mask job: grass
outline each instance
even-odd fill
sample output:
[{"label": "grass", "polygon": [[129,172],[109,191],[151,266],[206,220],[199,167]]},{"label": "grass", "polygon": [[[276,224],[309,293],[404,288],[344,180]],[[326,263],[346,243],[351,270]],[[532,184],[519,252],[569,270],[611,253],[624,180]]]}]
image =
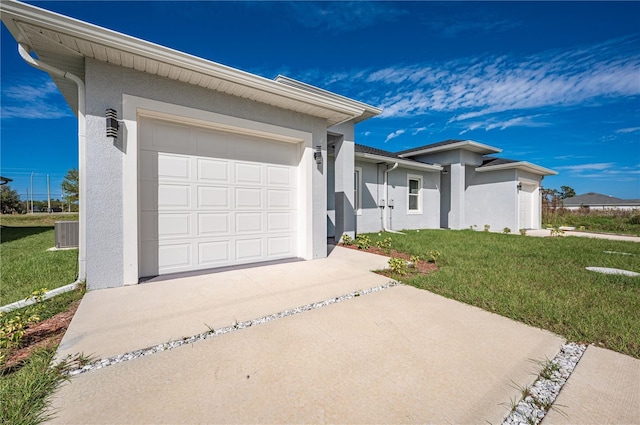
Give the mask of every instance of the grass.
[{"label": "grass", "polygon": [[77,276],[77,250],[71,250],[50,252],[46,250],[55,245],[54,226],[55,221],[77,219],[77,215],[57,214],[35,214],[33,215],[3,215],[0,219],[1,228],[0,233],[0,305],[4,305],[23,299],[35,290],[43,288],[52,289],[74,282]]},{"label": "grass", "polygon": [[[43,348],[34,352],[19,369],[0,374],[0,397],[2,401],[0,409],[0,423],[7,424],[39,424],[47,419],[46,409],[47,403],[47,398],[54,390],[59,383],[66,379],[62,372],[66,365],[63,363],[56,367],[51,367],[51,362],[55,354],[57,347]],[[42,309],[39,314],[42,321],[58,313],[67,310],[72,303],[82,298],[84,291],[84,286],[76,290],[63,294],[42,302]],[[8,313],[8,317],[20,311],[25,309],[21,309]]]},{"label": "grass", "polygon": [[65,379],[59,368],[49,367],[55,353],[55,348],[41,349],[34,353],[20,370],[9,375],[0,377],[0,397],[3,401],[0,410],[0,423],[17,425],[38,424],[47,419],[46,410],[46,400],[59,383]]},{"label": "grass", "polygon": [[597,210],[591,210],[586,208],[577,210],[569,210],[562,208],[558,208],[554,210],[543,209],[542,223],[545,225],[550,224],[553,226],[574,226],[577,230],[584,226],[584,230],[594,232],[623,234],[640,235],[640,210],[619,210],[615,209]]},{"label": "grass", "polygon": [[[437,272],[405,279],[404,283],[482,308],[536,327],[547,329],[572,341],[596,344],[640,359],[640,278],[600,274],[584,270],[588,265],[617,268],[640,272],[640,243],[574,237],[540,238],[471,231],[422,230],[407,232],[406,236],[382,233],[369,235],[374,242],[391,236],[393,248],[409,254],[424,256],[429,250],[438,250],[441,254],[438,264],[440,268]],[[607,254],[603,251],[627,252],[634,255]]]}]

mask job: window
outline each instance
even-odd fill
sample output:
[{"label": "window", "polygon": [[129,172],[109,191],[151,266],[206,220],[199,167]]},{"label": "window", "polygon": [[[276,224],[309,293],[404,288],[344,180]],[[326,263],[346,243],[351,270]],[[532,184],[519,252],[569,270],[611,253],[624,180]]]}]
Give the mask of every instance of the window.
[{"label": "window", "polygon": [[354,170],[354,210],[357,215],[361,214],[361,173],[362,169],[357,166]]},{"label": "window", "polygon": [[422,207],[422,177],[414,175],[408,175],[408,181],[407,185],[408,189],[408,213],[421,213]]}]

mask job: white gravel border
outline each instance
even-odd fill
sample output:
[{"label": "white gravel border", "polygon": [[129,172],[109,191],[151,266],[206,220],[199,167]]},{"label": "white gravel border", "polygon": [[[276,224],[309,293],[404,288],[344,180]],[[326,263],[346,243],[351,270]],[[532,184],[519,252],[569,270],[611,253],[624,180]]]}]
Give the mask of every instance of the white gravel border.
[{"label": "white gravel border", "polygon": [[[187,344],[191,344],[221,335],[233,332],[269,322],[286,317],[317,309],[352,299],[360,296],[378,292],[402,284],[395,281],[390,281],[389,283],[368,289],[356,291],[340,296],[309,304],[259,318],[242,322],[237,322],[229,326],[223,327],[180,339],[171,341],[151,347],[133,351],[104,359],[97,360],[81,366],[67,370],[66,375],[73,376],[131,360],[156,353],[173,349]],[[65,360],[74,358],[76,356],[68,356]]]},{"label": "white gravel border", "polygon": [[[542,373],[530,388],[528,388],[527,394],[517,405],[503,421],[503,425],[536,425],[540,423],[555,400],[566,382],[575,368],[587,347],[585,344],[569,343],[563,345],[560,352],[549,362],[542,365],[551,373],[547,374]],[[541,375],[546,375],[550,378],[546,378]],[[548,367],[553,364],[552,368]]]}]

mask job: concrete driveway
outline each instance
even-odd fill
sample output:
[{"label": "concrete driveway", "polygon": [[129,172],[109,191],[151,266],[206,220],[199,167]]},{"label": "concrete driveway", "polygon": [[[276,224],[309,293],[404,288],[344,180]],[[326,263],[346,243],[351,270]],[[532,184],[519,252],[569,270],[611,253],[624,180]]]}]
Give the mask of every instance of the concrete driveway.
[{"label": "concrete driveway", "polygon": [[[534,382],[539,368],[533,361],[554,358],[564,340],[555,335],[409,286],[395,286],[323,307],[75,376],[53,395],[51,409],[57,415],[50,423],[395,423],[501,423],[510,410],[510,401],[520,399],[520,389]],[[388,283],[388,279],[368,271],[386,266],[387,258],[337,247],[327,259],[259,267],[87,293],[59,348],[59,356],[82,352],[104,358],[206,331],[207,327],[218,328]]]}]

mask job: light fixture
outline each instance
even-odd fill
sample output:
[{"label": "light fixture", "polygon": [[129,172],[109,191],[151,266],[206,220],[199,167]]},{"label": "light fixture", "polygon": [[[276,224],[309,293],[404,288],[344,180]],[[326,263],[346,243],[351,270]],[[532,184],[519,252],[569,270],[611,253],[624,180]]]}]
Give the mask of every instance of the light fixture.
[{"label": "light fixture", "polygon": [[517,187],[517,188],[519,191],[522,190],[522,183],[518,182]]},{"label": "light fixture", "polygon": [[317,165],[322,165],[322,150],[321,146],[316,146],[314,153],[314,159]]},{"label": "light fixture", "polygon": [[119,137],[118,136],[119,123],[117,119],[117,113],[114,109],[110,108],[106,110],[106,131],[107,137],[115,138]]}]

